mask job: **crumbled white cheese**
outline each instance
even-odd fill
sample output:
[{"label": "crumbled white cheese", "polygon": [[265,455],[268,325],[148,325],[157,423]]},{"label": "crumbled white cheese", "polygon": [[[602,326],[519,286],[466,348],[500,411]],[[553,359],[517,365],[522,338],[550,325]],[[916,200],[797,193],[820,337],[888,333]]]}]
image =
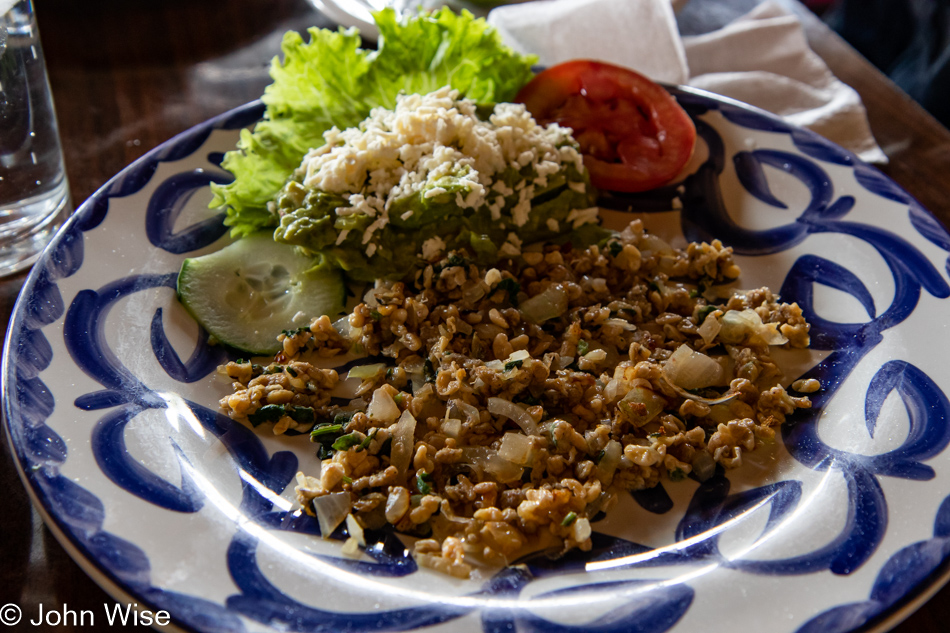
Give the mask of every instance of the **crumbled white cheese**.
[{"label": "crumbled white cheese", "polygon": [[547,228],[553,232],[559,232],[559,222],[554,218],[548,218],[546,221]]},{"label": "crumbled white cheese", "polygon": [[509,233],[506,240],[499,249],[499,254],[506,257],[518,257],[521,253],[522,240],[514,233]]},{"label": "crumbled white cheese", "polygon": [[568,222],[573,222],[572,226],[575,230],[582,225],[587,223],[596,222],[599,212],[599,207],[591,207],[586,209],[575,209],[571,210],[566,218]]},{"label": "crumbled white cheese", "polygon": [[[550,176],[571,165],[582,171],[583,160],[570,136],[572,130],[553,124],[539,126],[522,104],[501,103],[496,105],[488,121],[478,120],[475,101],[460,98],[457,91],[443,88],[426,95],[400,95],[394,109],[375,108],[358,127],[342,130],[333,128],[324,134],[324,145],[311,150],[304,158],[300,168],[305,187],[342,195],[348,204],[335,209],[336,216],[363,215],[375,219],[363,233],[362,244],[370,244],[376,231],[388,224],[388,212],[393,201],[420,195],[426,199],[446,194],[448,182],[456,192],[455,203],[462,209],[487,208],[493,220],[500,221],[506,197],[518,194],[518,201],[512,211],[515,226],[522,227],[528,222],[536,187],[546,187]],[[519,181],[513,189],[497,178],[508,168],[522,169],[529,167],[537,175],[529,181]],[[585,192],[584,184],[571,182],[572,191]],[[401,214],[403,220],[408,219],[412,211]]]},{"label": "crumbled white cheese", "polygon": [[422,257],[426,260],[432,260],[444,252],[446,247],[445,242],[437,236],[435,236],[424,241],[422,245]]}]

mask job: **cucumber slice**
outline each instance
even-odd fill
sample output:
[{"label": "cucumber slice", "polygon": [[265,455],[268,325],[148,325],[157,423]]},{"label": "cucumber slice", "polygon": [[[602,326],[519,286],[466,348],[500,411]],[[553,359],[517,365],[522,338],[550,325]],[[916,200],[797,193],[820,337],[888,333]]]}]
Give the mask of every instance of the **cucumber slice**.
[{"label": "cucumber slice", "polygon": [[[177,289],[180,302],[204,329],[220,342],[251,354],[264,355],[276,353],[282,346],[275,338],[284,330],[297,328],[324,314],[334,316],[342,311],[345,300],[345,284],[339,271],[308,271],[314,265],[314,259],[297,254],[294,247],[275,242],[270,234],[263,233],[241,239],[217,252],[184,261],[178,276]],[[307,317],[303,323],[295,323],[294,316],[301,312]]]}]

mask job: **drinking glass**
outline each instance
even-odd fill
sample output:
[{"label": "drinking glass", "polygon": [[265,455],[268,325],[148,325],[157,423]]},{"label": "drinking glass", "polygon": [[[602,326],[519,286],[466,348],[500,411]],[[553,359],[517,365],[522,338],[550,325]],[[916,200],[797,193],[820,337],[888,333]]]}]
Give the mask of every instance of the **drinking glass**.
[{"label": "drinking glass", "polygon": [[12,274],[32,264],[72,209],[53,103],[38,31],[31,0],[0,0],[0,277]]}]

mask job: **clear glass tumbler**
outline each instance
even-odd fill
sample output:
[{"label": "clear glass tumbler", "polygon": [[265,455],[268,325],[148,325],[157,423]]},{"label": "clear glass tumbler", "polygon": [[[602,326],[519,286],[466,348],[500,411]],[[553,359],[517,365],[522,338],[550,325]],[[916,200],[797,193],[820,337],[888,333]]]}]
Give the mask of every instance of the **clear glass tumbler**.
[{"label": "clear glass tumbler", "polygon": [[0,276],[9,275],[31,265],[72,210],[53,102],[31,0],[0,0]]}]

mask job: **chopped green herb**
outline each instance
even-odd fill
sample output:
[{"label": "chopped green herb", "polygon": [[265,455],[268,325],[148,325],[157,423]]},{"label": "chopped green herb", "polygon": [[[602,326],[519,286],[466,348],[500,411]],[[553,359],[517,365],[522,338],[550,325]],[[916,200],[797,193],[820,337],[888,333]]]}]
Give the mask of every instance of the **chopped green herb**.
[{"label": "chopped green herb", "polygon": [[398,405],[396,406],[402,406],[405,394],[403,392],[399,392],[394,396],[393,397],[394,402]]},{"label": "chopped green herb", "polygon": [[686,477],[686,473],[680,468],[676,468],[669,473],[670,480],[674,482],[682,481]]},{"label": "chopped green herb", "polygon": [[298,374],[292,367],[288,366],[285,368],[287,373],[292,377],[297,378]]},{"label": "chopped green herb", "polygon": [[335,452],[328,444],[320,442],[317,454],[320,460],[328,459],[332,458]]},{"label": "chopped green herb", "polygon": [[424,363],[423,368],[424,375],[426,382],[433,383],[436,381],[437,374],[432,363],[430,359],[426,359]]},{"label": "chopped green herb", "polygon": [[583,356],[587,354],[589,350],[589,343],[585,340],[581,339],[577,345],[577,356]]},{"label": "chopped green herb", "polygon": [[418,471],[416,475],[416,489],[423,495],[431,494],[432,488],[429,482],[431,481],[432,475],[424,471]]},{"label": "chopped green herb", "polygon": [[380,321],[382,317],[381,313],[378,311],[374,309],[375,310],[371,310],[370,315],[372,319],[376,321]]},{"label": "chopped green herb", "polygon": [[304,332],[308,332],[310,327],[299,327],[301,328],[282,330],[283,334],[288,337],[294,337]]},{"label": "chopped green herb", "polygon": [[344,426],[349,423],[352,418],[356,412],[354,411],[338,411],[333,418],[333,424]]},{"label": "chopped green herb", "polygon": [[504,367],[504,371],[507,372],[512,370],[516,368],[521,368],[523,364],[523,360],[513,360],[506,363]]},{"label": "chopped green herb", "polygon": [[330,436],[335,436],[341,434],[343,429],[343,424],[325,423],[317,426],[311,430],[311,441],[322,441],[325,439],[334,439]]},{"label": "chopped green herb", "polygon": [[698,297],[700,293],[695,289],[691,289],[688,294],[689,298],[694,299]]},{"label": "chopped green herb", "polygon": [[509,303],[513,306],[517,306],[517,296],[521,289],[519,282],[512,278],[504,278],[495,285],[493,292],[500,290],[507,291]]},{"label": "chopped green herb", "polygon": [[577,513],[571,510],[564,518],[561,523],[561,527],[567,527],[571,525],[576,521],[577,517]]},{"label": "chopped green herb", "polygon": [[622,244],[617,241],[612,241],[608,243],[607,247],[611,256],[616,257],[622,252],[623,248]]},{"label": "chopped green herb", "polygon": [[593,461],[597,466],[604,457],[606,453],[607,452],[603,449],[602,449],[594,456]]},{"label": "chopped green herb", "polygon": [[285,406],[284,409],[285,415],[287,415],[296,422],[302,424],[309,424],[314,422],[316,418],[314,409],[310,407],[298,406]]},{"label": "chopped green herb", "polygon": [[247,362],[245,359],[241,358],[234,361],[237,364],[243,365],[244,364]]},{"label": "chopped green herb", "polygon": [[253,426],[256,427],[265,422],[277,422],[284,414],[284,407],[281,405],[265,405],[253,413],[248,416],[248,419]]},{"label": "chopped green herb", "polygon": [[353,447],[358,446],[361,444],[364,438],[357,432],[353,432],[346,435],[341,436],[334,441],[332,445],[332,449],[339,451],[346,451]]},{"label": "chopped green herb", "polygon": [[353,482],[352,478],[348,477],[350,476],[343,475],[342,474],[341,478],[345,483],[352,484]]},{"label": "chopped green herb", "polygon": [[697,324],[702,325],[708,315],[716,311],[719,308],[716,306],[712,306],[708,305],[699,309],[697,316]]},{"label": "chopped green herb", "polygon": [[370,434],[359,444],[358,450],[367,450],[373,440],[376,436],[378,432],[379,428],[374,428]]},{"label": "chopped green herb", "polygon": [[469,264],[468,260],[452,252],[447,259],[447,266],[466,266]]}]

